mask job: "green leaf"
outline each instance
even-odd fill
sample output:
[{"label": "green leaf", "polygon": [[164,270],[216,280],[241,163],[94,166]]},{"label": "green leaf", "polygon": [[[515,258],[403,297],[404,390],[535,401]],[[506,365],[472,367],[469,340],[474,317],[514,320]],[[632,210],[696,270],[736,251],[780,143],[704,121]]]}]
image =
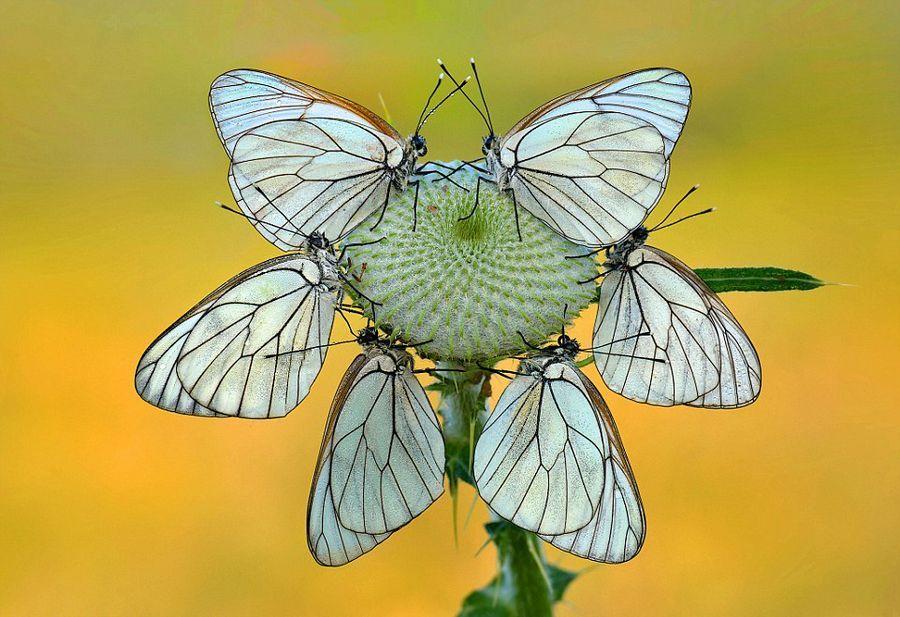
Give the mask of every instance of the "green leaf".
[{"label": "green leaf", "polygon": [[773,267],[738,267],[734,268],[702,268],[694,271],[717,293],[733,291],[768,291],[811,290],[827,284],[813,276],[799,271]]},{"label": "green leaf", "polygon": [[550,580],[554,603],[561,601],[567,588],[578,576],[577,572],[566,570],[550,564],[547,564],[546,568]]},{"label": "green leaf", "polygon": [[516,614],[506,599],[500,597],[499,577],[495,577],[488,585],[469,594],[464,600],[458,617],[516,617]]}]

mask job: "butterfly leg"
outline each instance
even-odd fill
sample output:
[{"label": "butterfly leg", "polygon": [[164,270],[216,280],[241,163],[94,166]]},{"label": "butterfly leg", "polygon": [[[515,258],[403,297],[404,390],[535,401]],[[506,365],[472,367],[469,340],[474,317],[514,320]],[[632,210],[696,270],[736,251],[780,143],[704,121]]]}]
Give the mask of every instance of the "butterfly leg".
[{"label": "butterfly leg", "polygon": [[353,284],[345,275],[341,274],[340,278],[349,288],[361,298],[365,300],[370,303],[373,311],[375,306],[381,306],[383,303],[376,302],[368,297],[355,286]]},{"label": "butterfly leg", "polygon": [[[386,236],[383,236],[377,240],[360,242],[349,243],[342,246],[341,252],[340,252],[336,260],[340,263],[343,262],[345,255],[347,249],[353,247],[365,246],[369,245],[376,244],[386,239]],[[348,266],[352,265],[348,260]]]},{"label": "butterfly leg", "polygon": [[388,205],[391,186],[392,186],[392,182],[389,182],[387,188],[384,202],[381,211],[377,220],[375,224],[371,227],[369,231],[373,231],[382,221],[386,211]]},{"label": "butterfly leg", "polygon": [[[449,173],[444,173],[443,171],[434,169],[430,170],[422,171],[424,165],[416,171],[416,174],[424,177],[433,174],[437,175],[439,179],[448,181],[458,188],[468,193],[470,189],[457,182],[451,176],[460,168],[456,168]],[[426,163],[425,165],[432,164],[430,163]]]},{"label": "butterfly leg", "polygon": [[514,209],[514,215],[516,228],[518,239],[521,243],[522,239],[520,227],[517,202],[514,191],[510,191],[512,198]]},{"label": "butterfly leg", "polygon": [[415,188],[414,200],[413,209],[413,222],[412,231],[415,232],[417,227],[417,210],[419,195],[420,184],[419,180],[414,182]]},{"label": "butterfly leg", "polygon": [[483,181],[488,182],[483,177],[479,175],[476,182],[476,190],[475,203],[472,209],[469,214],[465,216],[458,219],[458,221],[466,220],[470,218],[474,215],[477,210],[479,205],[480,191],[481,182]]}]

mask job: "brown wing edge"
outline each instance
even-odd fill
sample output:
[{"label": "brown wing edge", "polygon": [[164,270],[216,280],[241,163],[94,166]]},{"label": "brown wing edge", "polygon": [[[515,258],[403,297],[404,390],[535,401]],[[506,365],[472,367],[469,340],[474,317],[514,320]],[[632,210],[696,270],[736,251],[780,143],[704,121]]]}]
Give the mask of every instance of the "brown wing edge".
[{"label": "brown wing edge", "polygon": [[[611,412],[599,391],[593,383],[581,370],[576,367],[577,373],[588,395],[596,410],[598,419],[604,424],[608,432],[611,446],[611,455],[625,471],[635,495],[641,514],[643,536],[636,552],[627,561],[631,560],[639,554],[643,547],[647,528],[646,515],[637,483],[618,429]],[[615,455],[621,452],[621,458]]]},{"label": "brown wing edge", "polygon": [[560,95],[541,105],[529,113],[516,123],[512,128],[507,131],[501,139],[501,145],[510,136],[526,127],[549,110],[568,102],[577,99],[586,92],[597,88],[606,86],[619,80],[642,72],[654,70],[670,70],[666,67],[649,67],[630,71],[620,75],[602,80],[581,88]]},{"label": "brown wing edge", "polygon": [[225,72],[215,78],[217,79],[223,75],[237,71],[249,71],[264,74],[282,81],[300,91],[314,100],[329,102],[347,109],[364,118],[384,133],[393,137],[400,143],[405,143],[399,132],[385,120],[364,106],[339,95],[320,89],[306,83],[263,70],[246,68],[236,68]]},{"label": "brown wing edge", "polygon": [[735,316],[714,291],[688,266],[676,257],[667,252],[652,246],[644,245],[643,248],[655,254],[673,267],[687,280],[701,291],[701,297],[708,301],[711,306],[724,313],[738,328],[750,344],[757,362],[760,368],[759,375],[759,390],[754,398],[740,405],[734,406],[720,407],[720,409],[737,409],[751,404],[757,400],[762,390],[762,365],[757,351],[751,339]]}]

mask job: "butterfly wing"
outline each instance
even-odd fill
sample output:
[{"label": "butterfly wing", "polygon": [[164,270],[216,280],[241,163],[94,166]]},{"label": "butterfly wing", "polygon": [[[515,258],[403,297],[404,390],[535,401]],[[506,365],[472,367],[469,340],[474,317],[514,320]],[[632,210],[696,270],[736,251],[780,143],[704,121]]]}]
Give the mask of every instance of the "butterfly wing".
[{"label": "butterfly wing", "polygon": [[657,258],[666,262],[681,276],[700,289],[719,339],[719,364],[720,378],[717,387],[687,404],[695,406],[711,408],[732,408],[744,406],[753,402],[757,399],[761,390],[761,364],[757,353],[748,336],[732,313],[722,301],[695,272],[675,257],[655,247],[646,247],[648,251],[655,254]]},{"label": "butterfly wing", "polygon": [[607,447],[590,398],[576,368],[570,363],[548,362],[538,375],[519,375],[507,386],[479,437],[474,454],[474,471],[476,484],[482,497],[497,514],[523,528],[537,533],[557,535],[574,531],[589,523],[598,507],[604,480],[604,452]]},{"label": "butterfly wing", "polygon": [[508,182],[518,203],[557,232],[576,243],[593,247],[607,246],[622,239],[643,221],[656,204],[664,191],[669,169],[668,159],[681,132],[690,104],[690,85],[684,75],[671,69],[651,69],[625,75],[593,85],[557,98],[526,116],[500,140],[499,163],[508,173]]},{"label": "butterfly wing", "polygon": [[[340,291],[326,291],[320,283],[321,271],[316,263],[303,255],[293,254],[269,260],[236,276],[204,299],[155,341],[140,360],[136,376],[136,387],[144,399],[165,409],[198,415],[218,415],[260,418],[285,416],[304,398],[321,367],[327,348],[320,346],[328,341],[336,305],[340,299]],[[314,347],[305,353],[296,351]]]},{"label": "butterfly wing", "polygon": [[646,529],[646,521],[638,489],[615,423],[609,410],[595,386],[578,370],[578,375],[592,403],[595,416],[603,435],[604,480],[598,507],[589,523],[577,531],[556,536],[542,535],[542,539],[560,549],[590,560],[608,563],[621,563],[633,558],[640,550],[644,541]]},{"label": "butterfly wing", "polygon": [[226,73],[215,80],[210,91],[210,108],[218,134],[232,162],[229,172],[229,182],[238,205],[264,237],[283,250],[298,249],[312,232],[319,231],[332,241],[341,239],[386,201],[393,173],[404,160],[404,141],[394,128],[371,111],[346,99],[298,82],[259,71],[238,70]]},{"label": "butterfly wing", "polygon": [[[334,427],[338,417],[339,410],[333,402],[329,414],[310,493],[307,516],[307,539],[310,552],[319,564],[329,566],[338,566],[346,564],[369,551],[389,537],[390,533],[374,534],[353,531],[343,526],[337,515],[331,478]],[[344,400],[362,367],[369,360],[365,354],[361,354],[353,362],[345,374],[337,390],[335,401]]]},{"label": "butterfly wing", "polygon": [[353,531],[373,535],[390,532],[406,524],[428,507],[442,494],[445,459],[443,437],[435,414],[421,385],[409,369],[411,358],[404,352],[393,350],[386,351],[375,347],[365,352],[366,361],[360,366],[345,392],[340,390],[333,406],[336,416],[330,462],[333,500],[341,526]]},{"label": "butterfly wing", "polygon": [[745,333],[729,311],[697,275],[674,257],[655,248],[644,246],[629,253],[627,269],[608,272],[601,283],[597,318],[594,331],[595,362],[605,382],[610,389],[636,401],[659,405],[685,404],[708,407],[735,407],[751,403],[759,393],[761,371],[757,355]]},{"label": "butterfly wing", "polygon": [[205,416],[221,416],[192,399],[182,385],[176,373],[176,365],[186,339],[202,315],[198,313],[189,313],[170,328],[161,334],[148,348],[140,360],[135,374],[135,387],[141,397],[155,406],[167,410],[188,415]]}]

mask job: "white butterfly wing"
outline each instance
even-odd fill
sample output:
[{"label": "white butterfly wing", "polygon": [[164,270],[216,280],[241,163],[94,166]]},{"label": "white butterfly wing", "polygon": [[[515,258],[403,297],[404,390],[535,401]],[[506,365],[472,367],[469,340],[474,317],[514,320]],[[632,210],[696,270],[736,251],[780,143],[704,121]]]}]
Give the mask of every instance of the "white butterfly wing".
[{"label": "white butterfly wing", "polygon": [[496,513],[522,528],[541,534],[557,535],[574,531],[589,523],[598,507],[604,480],[604,452],[607,447],[589,396],[573,364],[552,361],[537,376],[525,375],[517,377],[507,386],[479,437],[474,454],[474,474],[479,493]]},{"label": "white butterfly wing", "polygon": [[315,231],[323,233],[332,241],[339,240],[386,202],[393,171],[404,159],[404,142],[396,130],[372,112],[348,100],[305,84],[262,72],[239,70],[224,74],[213,83],[210,93],[210,108],[219,136],[232,161],[229,181],[238,205],[264,237],[283,250],[300,248],[305,238]]},{"label": "white butterfly wing", "polygon": [[335,418],[330,457],[330,483],[339,522],[345,529],[372,535],[384,534],[402,527],[427,508],[442,494],[445,460],[443,437],[435,414],[422,386],[404,363],[411,360],[405,352],[372,348],[362,354],[363,362],[348,372],[349,386],[339,389],[334,405]]},{"label": "white butterfly wing", "polygon": [[526,116],[500,140],[500,164],[509,172],[510,186],[518,203],[559,233],[576,243],[594,247],[607,246],[622,239],[646,218],[663,193],[668,173],[668,160],[685,122],[690,104],[691,90],[687,77],[672,69],[649,69],[628,74],[590,86],[554,99]]},{"label": "white butterfly wing", "polygon": [[595,414],[603,435],[604,481],[597,510],[589,523],[577,531],[555,536],[545,535],[541,538],[560,549],[590,560],[608,563],[621,563],[633,558],[640,550],[645,539],[646,521],[638,489],[615,423],[609,410],[596,388],[579,370],[579,376],[593,404]]},{"label": "white butterfly wing", "polygon": [[273,121],[296,119],[303,116],[316,97],[305,84],[260,71],[241,69],[230,71],[217,77],[211,86],[209,94],[210,111],[218,135],[227,153],[231,156],[237,140],[248,131]]},{"label": "white butterfly wing", "polygon": [[321,282],[319,265],[303,255],[293,254],[268,260],[234,277],[202,301],[153,343],[140,361],[136,376],[136,387],[143,398],[166,409],[187,413],[191,411],[185,395],[207,411],[194,411],[195,415],[218,415],[260,418],[285,416],[306,396],[322,365],[327,349],[321,346],[328,341],[336,305],[340,300],[340,291],[327,289]]},{"label": "white butterfly wing", "polygon": [[[379,534],[371,534],[353,531],[343,526],[337,514],[331,478],[334,427],[339,413],[337,405],[333,403],[329,414],[313,480],[309,500],[307,518],[307,540],[310,551],[316,561],[322,565],[331,566],[344,565],[369,551],[389,537],[391,533]],[[335,398],[336,402],[346,397],[350,386],[362,367],[367,361],[367,357],[363,354],[356,358],[347,371],[338,388]]]},{"label": "white butterfly wing", "polygon": [[514,169],[509,182],[517,203],[561,235],[578,244],[594,247],[605,246],[622,238],[643,221],[662,195],[668,175],[668,161],[664,154],[664,140],[657,130],[645,122],[622,114],[593,111],[571,111],[531,125],[509,140],[500,152],[503,165]]},{"label": "white butterfly wing", "polygon": [[636,401],[659,405],[683,404],[712,407],[732,407],[748,404],[759,394],[759,361],[746,335],[715,294],[688,268],[673,257],[657,249],[645,246],[630,252],[627,269],[608,272],[601,283],[597,318],[594,331],[595,362],[605,382],[610,389]]},{"label": "white butterfly wing", "polygon": [[703,298],[707,305],[710,317],[714,324],[719,338],[719,362],[720,378],[717,387],[687,404],[709,408],[731,408],[744,406],[753,402],[757,399],[761,390],[761,364],[757,353],[750,339],[732,313],[715,293],[685,264],[673,256],[653,247],[646,248],[667,262],[683,277],[699,288],[703,290]]},{"label": "white butterfly wing", "polygon": [[187,315],[158,337],[149,347],[139,361],[135,377],[135,388],[142,398],[153,405],[167,410],[188,415],[205,416],[217,416],[221,415],[201,405],[191,398],[178,379],[175,368],[184,343],[192,329],[200,318],[202,314],[196,313]]},{"label": "white butterfly wing", "polygon": [[657,129],[664,138],[666,146],[665,151],[666,157],[670,156],[681,133],[688,114],[691,100],[691,86],[686,76],[680,72],[670,68],[656,68],[630,73],[610,81],[590,93],[590,98],[602,111],[627,114],[649,123]]}]

